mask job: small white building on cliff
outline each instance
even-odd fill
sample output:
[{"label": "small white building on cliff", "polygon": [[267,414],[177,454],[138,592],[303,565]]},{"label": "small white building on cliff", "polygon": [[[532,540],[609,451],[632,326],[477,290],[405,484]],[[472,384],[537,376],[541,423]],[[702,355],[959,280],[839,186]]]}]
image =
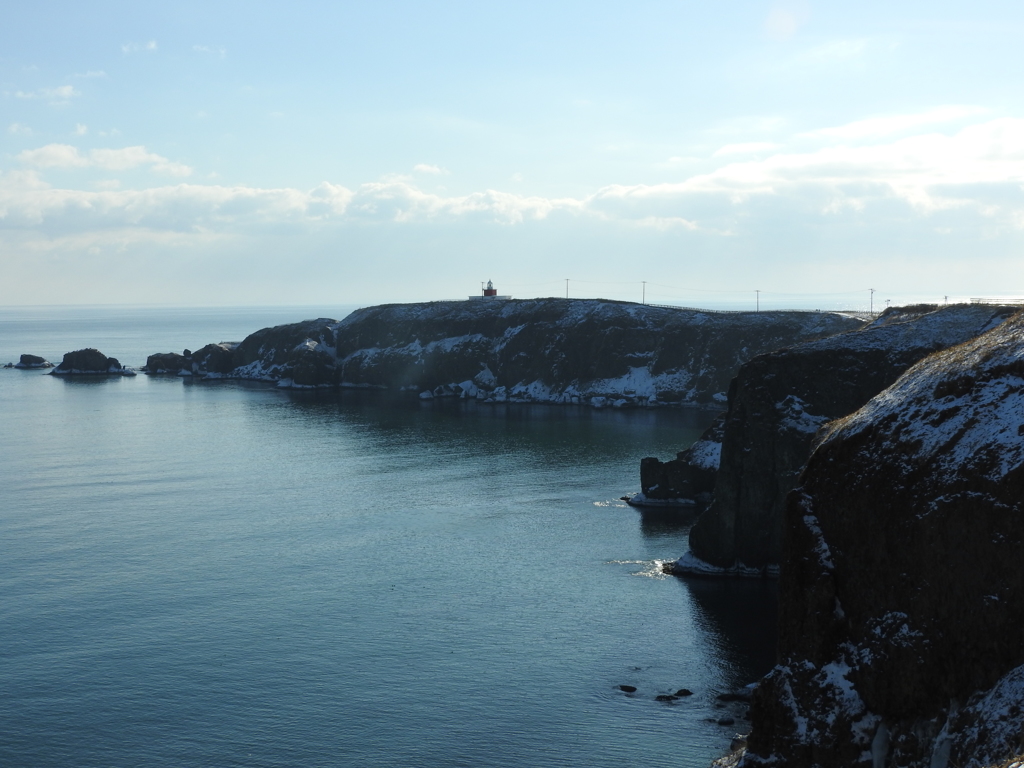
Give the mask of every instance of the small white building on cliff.
[{"label": "small white building on cliff", "polygon": [[489,280],[484,288],[482,283],[482,295],[477,295],[469,296],[468,300],[482,300],[486,299],[503,300],[510,300],[512,297],[508,295],[501,296],[497,295],[497,290],[493,285],[492,281]]}]

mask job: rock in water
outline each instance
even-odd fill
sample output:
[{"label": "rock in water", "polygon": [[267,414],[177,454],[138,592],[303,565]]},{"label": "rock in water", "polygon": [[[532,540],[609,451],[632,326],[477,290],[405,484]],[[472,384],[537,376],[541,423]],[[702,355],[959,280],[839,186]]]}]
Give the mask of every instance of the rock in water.
[{"label": "rock in water", "polygon": [[193,374],[213,378],[230,375],[234,370],[236,365],[235,358],[235,351],[239,345],[234,343],[223,343],[209,344],[191,354],[191,369]]},{"label": "rock in water", "polygon": [[180,355],[172,352],[173,353],[158,353],[149,356],[143,370],[149,374],[171,374],[176,375],[186,372],[191,374],[191,369],[192,363],[191,356]]},{"label": "rock in water", "polygon": [[135,372],[129,368],[123,367],[116,358],[109,358],[94,348],[87,348],[65,354],[61,363],[51,371],[51,375],[106,375],[110,374],[135,376]]},{"label": "rock in water", "polygon": [[14,365],[15,368],[24,369],[33,369],[54,368],[53,364],[41,357],[29,354],[22,354],[18,363]]},{"label": "rock in water", "polygon": [[784,559],[780,579],[779,664],[754,692],[753,729],[743,765],[894,766],[979,768],[1019,754],[1024,720],[1024,475],[1024,314],[1018,316],[974,340],[927,357],[853,415],[833,423],[824,431],[787,506]]},{"label": "rock in water", "polygon": [[777,567],[781,553],[782,528],[787,494],[797,484],[799,473],[807,459],[815,433],[824,423],[850,414],[895,381],[909,367],[934,351],[967,341],[1005,321],[1017,308],[980,305],[957,305],[940,308],[929,305],[889,309],[867,328],[793,346],[754,358],[742,367],[729,389],[729,405],[720,439],[720,460],[711,504],[690,531],[690,550],[700,563],[679,562],[682,569],[693,568],[703,571],[707,566],[754,573]]},{"label": "rock in water", "polygon": [[650,502],[682,501],[705,502],[712,497],[718,470],[724,426],[725,414],[721,414],[690,448],[677,454],[677,458],[664,463],[655,457],[646,457],[641,460],[640,472],[641,478],[641,496],[629,499],[630,503],[641,506]]}]

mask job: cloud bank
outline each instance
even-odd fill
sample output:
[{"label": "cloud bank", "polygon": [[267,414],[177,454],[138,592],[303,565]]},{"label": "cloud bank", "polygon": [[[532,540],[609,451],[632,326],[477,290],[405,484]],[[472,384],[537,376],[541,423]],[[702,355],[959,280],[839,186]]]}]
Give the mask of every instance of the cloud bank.
[{"label": "cloud bank", "polygon": [[[36,149],[23,151],[16,156],[16,160],[27,166],[44,169],[51,168],[69,169],[76,168],[96,168],[109,171],[127,170],[148,165],[152,170],[174,176],[189,176],[193,170],[184,164],[171,161],[159,155],[148,152],[143,146],[135,146],[118,149],[92,149],[88,154],[82,155],[75,146],[64,144],[50,144]],[[87,132],[86,127],[79,124],[76,129],[76,134],[81,135]]]},{"label": "cloud bank", "polygon": [[[39,172],[51,169],[95,169],[112,172],[141,168],[172,176],[187,177],[193,169],[138,146],[82,151],[69,144],[51,144],[19,153],[15,158],[26,171],[7,171],[0,192],[0,221],[5,226],[36,226],[74,213],[81,225],[135,224],[176,229],[265,220],[269,223],[335,220],[404,222],[473,219],[511,225],[564,213],[660,227],[682,225],[687,228],[723,231],[723,218],[733,218],[757,197],[792,202],[802,214],[811,209],[823,217],[844,209],[864,211],[876,202],[901,202],[918,217],[954,208],[969,209],[979,216],[1019,226],[1024,219],[1021,190],[1024,179],[1024,119],[1000,118],[970,125],[950,135],[934,132],[870,143],[842,142],[804,151],[781,151],[766,142],[725,146],[708,161],[718,166],[676,182],[606,186],[580,198],[528,195],[491,189],[457,195],[424,191],[411,177],[391,176],[351,188],[326,181],[312,190],[193,184],[115,191],[52,188]],[[864,120],[819,134],[843,138],[890,132],[890,127],[933,123],[937,117],[966,116],[962,110],[891,119],[884,124]],[[444,173],[439,167],[422,165],[415,170],[427,176]],[[733,159],[754,152],[756,159]]]}]

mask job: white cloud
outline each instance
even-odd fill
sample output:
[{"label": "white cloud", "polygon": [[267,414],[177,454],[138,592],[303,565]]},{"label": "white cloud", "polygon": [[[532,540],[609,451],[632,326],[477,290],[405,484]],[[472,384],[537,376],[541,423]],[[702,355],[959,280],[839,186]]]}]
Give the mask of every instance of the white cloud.
[{"label": "white cloud", "polygon": [[136,146],[119,149],[93,149],[86,155],[80,154],[77,148],[67,144],[51,144],[32,150],[24,150],[15,157],[24,164],[40,168],[84,168],[91,167],[107,170],[125,170],[148,165],[154,171],[175,176],[189,176],[193,170],[186,165],[171,161],[164,157],[146,151],[144,146]]},{"label": "white cloud", "polygon": [[435,175],[447,175],[449,172],[445,169],[435,165],[421,163],[414,166],[412,170],[416,173]]},{"label": "white cloud", "polygon": [[424,192],[405,181],[395,179],[360,185],[350,205],[353,213],[362,217],[400,222],[440,217],[481,217],[507,224],[520,223],[528,219],[543,219],[556,211],[582,211],[582,201],[570,198],[547,198],[536,196],[524,196],[492,190],[450,197]]},{"label": "white cloud", "polygon": [[[692,200],[709,196],[726,197],[734,206],[758,195],[797,195],[822,201],[819,211],[833,211],[843,208],[862,208],[865,200],[895,198],[926,214],[949,208],[967,206],[986,215],[1016,211],[1017,202],[993,206],[984,199],[993,186],[1003,188],[1007,199],[1017,196],[1024,181],[1024,119],[1004,118],[966,127],[954,135],[924,134],[868,146],[832,146],[805,153],[779,153],[760,160],[731,163],[681,182],[650,185],[610,185],[589,198],[587,205],[606,210],[627,204],[631,209],[660,202]],[[977,190],[983,185],[988,190],[983,194]]]},{"label": "white cloud", "polygon": [[29,126],[16,122],[8,125],[8,133],[15,135],[24,135],[28,136],[33,134],[32,130]]},{"label": "white cloud", "polygon": [[932,126],[957,121],[965,118],[984,114],[987,110],[978,106],[950,105],[931,109],[921,113],[883,116],[855,121],[844,125],[820,129],[802,134],[809,137],[852,139],[871,138],[901,133],[925,126]]},{"label": "white cloud", "polygon": [[126,55],[142,51],[152,52],[157,50],[157,44],[155,40],[151,40],[143,44],[131,42],[131,43],[122,44],[121,49],[123,54]]},{"label": "white cloud", "polygon": [[[835,145],[804,152],[775,152],[762,158],[734,160],[739,151],[716,152],[726,160],[710,171],[661,184],[608,185],[583,198],[554,198],[489,189],[462,195],[423,191],[410,177],[393,176],[352,188],[325,182],[311,190],[220,185],[182,184],[145,189],[55,189],[46,185],[34,169],[0,176],[0,219],[8,226],[76,226],[86,229],[139,226],[155,229],[221,231],[264,225],[310,226],[318,222],[408,223],[430,221],[477,221],[511,225],[547,219],[557,214],[619,222],[629,226],[702,233],[717,236],[740,234],[751,216],[793,216],[806,223],[817,217],[856,216],[870,224],[873,210],[898,211],[901,220],[928,219],[944,212],[985,222],[985,227],[1024,228],[1024,119],[1004,118],[973,124],[952,135],[922,134],[860,146]],[[96,168],[114,172],[141,167],[184,176],[190,169],[139,147],[84,151],[69,145],[52,144],[16,156],[28,168]],[[949,225],[948,219],[934,218],[928,228]]]},{"label": "white cloud", "polygon": [[77,123],[75,129],[74,134],[80,136],[88,134],[88,128],[85,124]]},{"label": "white cloud", "polygon": [[60,168],[85,167],[89,165],[89,161],[79,155],[77,148],[63,144],[50,144],[34,150],[24,150],[15,157],[25,165],[30,165],[41,168],[51,168],[56,167]]},{"label": "white cloud", "polygon": [[71,98],[81,95],[70,84],[53,88],[44,88],[33,91],[26,92],[21,90],[15,92],[15,98],[31,100],[46,100],[52,105],[63,105],[69,103]]},{"label": "white cloud", "polygon": [[87,79],[98,78],[106,78],[107,74],[102,70],[92,70],[82,73],[75,73],[74,77],[79,78]]}]

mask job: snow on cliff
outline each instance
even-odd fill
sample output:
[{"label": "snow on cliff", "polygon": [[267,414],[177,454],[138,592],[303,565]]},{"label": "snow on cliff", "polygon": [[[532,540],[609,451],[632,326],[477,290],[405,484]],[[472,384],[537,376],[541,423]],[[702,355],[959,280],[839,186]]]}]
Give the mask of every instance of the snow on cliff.
[{"label": "snow on cliff", "polygon": [[[690,546],[693,556],[728,573],[774,566],[781,557],[784,510],[788,493],[798,484],[799,473],[810,452],[816,431],[831,420],[847,416],[894,383],[902,373],[929,354],[969,340],[1001,324],[1016,310],[1012,307],[979,305],[923,306],[893,308],[862,329],[796,345],[756,357],[740,368],[729,394],[729,407],[723,429],[720,463],[712,504],[691,529]],[[954,417],[952,400],[944,412],[949,422],[940,432],[952,436],[964,421]],[[952,463],[961,459],[960,455],[948,458]],[[970,451],[969,439],[963,450]]]},{"label": "snow on cliff", "polygon": [[1024,317],[1022,313],[977,338],[924,358],[856,412],[825,427],[786,509],[784,557],[780,577],[779,665],[760,683],[752,709],[753,728],[741,766],[815,765],[821,768],[896,766],[908,768],[983,768],[1024,753],[1024,571],[1019,564],[1024,545]]},{"label": "snow on cliff", "polygon": [[860,328],[862,322],[839,314],[803,312],[713,313],[598,300],[537,299],[531,300],[447,302],[378,306],[357,310],[340,322],[324,319],[261,330],[238,345],[230,370],[192,366],[200,377],[209,373],[282,382],[290,385],[375,387],[422,392],[423,397],[457,396],[497,402],[548,402],[605,405],[720,402],[737,367],[754,355],[792,344]]}]

